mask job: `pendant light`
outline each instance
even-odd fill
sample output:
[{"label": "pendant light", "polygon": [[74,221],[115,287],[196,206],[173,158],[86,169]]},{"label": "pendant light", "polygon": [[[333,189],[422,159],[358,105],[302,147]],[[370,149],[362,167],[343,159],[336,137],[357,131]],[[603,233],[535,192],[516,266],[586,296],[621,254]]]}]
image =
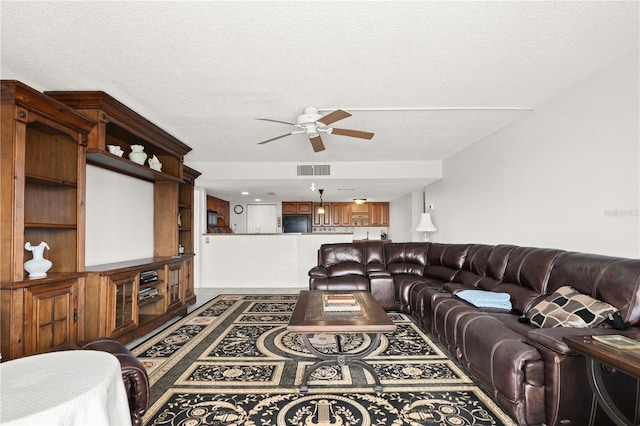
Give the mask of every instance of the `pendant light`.
[{"label": "pendant light", "polygon": [[319,189],[320,199],[320,204],[317,211],[319,215],[320,214],[324,214],[325,212],[325,210],[323,205],[322,194],[323,196],[324,189]]}]

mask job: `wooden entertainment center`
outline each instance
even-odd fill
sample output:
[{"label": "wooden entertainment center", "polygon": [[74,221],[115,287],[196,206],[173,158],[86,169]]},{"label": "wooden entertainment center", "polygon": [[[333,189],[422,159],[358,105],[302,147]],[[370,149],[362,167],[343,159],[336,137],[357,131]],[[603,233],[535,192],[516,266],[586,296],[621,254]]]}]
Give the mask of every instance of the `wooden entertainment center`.
[{"label": "wooden entertainment center", "polygon": [[[2,360],[14,359],[65,343],[92,337],[113,337],[125,342],[143,335],[174,317],[186,314],[187,304],[195,302],[193,275],[194,238],[193,231],[193,188],[198,172],[183,165],[183,158],[190,148],[104,92],[39,92],[19,82],[2,80],[1,203],[0,277],[1,341]],[[86,163],[154,183],[154,257],[85,267],[85,215]],[[22,264],[30,258],[24,247],[25,243],[38,244],[44,240],[51,248],[44,256],[54,264],[45,278],[29,278]],[[142,145],[147,156],[155,155],[162,164],[161,172],[131,161],[127,157],[132,145]],[[109,152],[106,145],[117,145],[124,153],[123,157]]]}]

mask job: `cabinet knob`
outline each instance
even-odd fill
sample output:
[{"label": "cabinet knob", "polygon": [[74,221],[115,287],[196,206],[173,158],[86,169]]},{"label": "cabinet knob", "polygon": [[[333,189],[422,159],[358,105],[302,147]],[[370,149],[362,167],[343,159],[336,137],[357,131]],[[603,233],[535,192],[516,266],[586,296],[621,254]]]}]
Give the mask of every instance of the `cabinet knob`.
[{"label": "cabinet knob", "polygon": [[24,111],[19,111],[18,115],[19,115],[20,118],[26,118],[26,112]]}]

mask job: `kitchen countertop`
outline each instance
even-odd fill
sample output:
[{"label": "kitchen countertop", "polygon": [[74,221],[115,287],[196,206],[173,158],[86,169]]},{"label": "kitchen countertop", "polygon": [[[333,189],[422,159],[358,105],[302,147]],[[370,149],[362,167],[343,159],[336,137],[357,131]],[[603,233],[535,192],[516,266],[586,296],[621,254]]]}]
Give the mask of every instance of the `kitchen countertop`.
[{"label": "kitchen countertop", "polygon": [[294,236],[306,235],[310,236],[317,235],[354,235],[350,232],[341,233],[337,232],[314,232],[312,233],[239,233],[235,234],[231,233],[208,233],[202,234],[208,236],[268,236],[273,236],[278,235],[283,236],[287,236],[296,235]]}]

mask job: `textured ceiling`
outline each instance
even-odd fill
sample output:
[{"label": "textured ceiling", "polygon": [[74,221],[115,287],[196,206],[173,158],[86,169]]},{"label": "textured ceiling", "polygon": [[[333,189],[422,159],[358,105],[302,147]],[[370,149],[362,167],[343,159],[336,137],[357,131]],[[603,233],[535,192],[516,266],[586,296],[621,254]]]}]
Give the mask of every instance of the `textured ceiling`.
[{"label": "textured ceiling", "polygon": [[[228,200],[241,188],[252,191],[251,185],[262,184],[253,193],[275,192],[278,198],[298,197],[309,185],[292,179],[269,179],[259,174],[238,181],[230,172],[224,182],[209,172],[220,162],[291,162],[333,164],[341,162],[380,162],[381,171],[387,161],[440,161],[536,108],[540,104],[638,46],[639,2],[577,1],[463,2],[459,1],[329,2],[238,2],[114,2],[21,2],[1,1],[1,77],[21,80],[40,90],[103,90],[194,148],[184,160],[205,172],[198,182]],[[261,117],[294,122],[305,106],[315,106],[327,112],[341,107],[354,115],[335,124],[339,127],[375,132],[371,141],[333,135],[324,136],[326,151],[314,154],[305,135],[293,135],[261,146],[255,143],[293,130],[285,124],[254,120]],[[393,193],[376,193],[377,183],[366,179],[350,182],[363,185],[370,199],[400,196],[431,181],[428,176],[404,180],[398,173]],[[348,182],[325,182],[337,188]]]}]

